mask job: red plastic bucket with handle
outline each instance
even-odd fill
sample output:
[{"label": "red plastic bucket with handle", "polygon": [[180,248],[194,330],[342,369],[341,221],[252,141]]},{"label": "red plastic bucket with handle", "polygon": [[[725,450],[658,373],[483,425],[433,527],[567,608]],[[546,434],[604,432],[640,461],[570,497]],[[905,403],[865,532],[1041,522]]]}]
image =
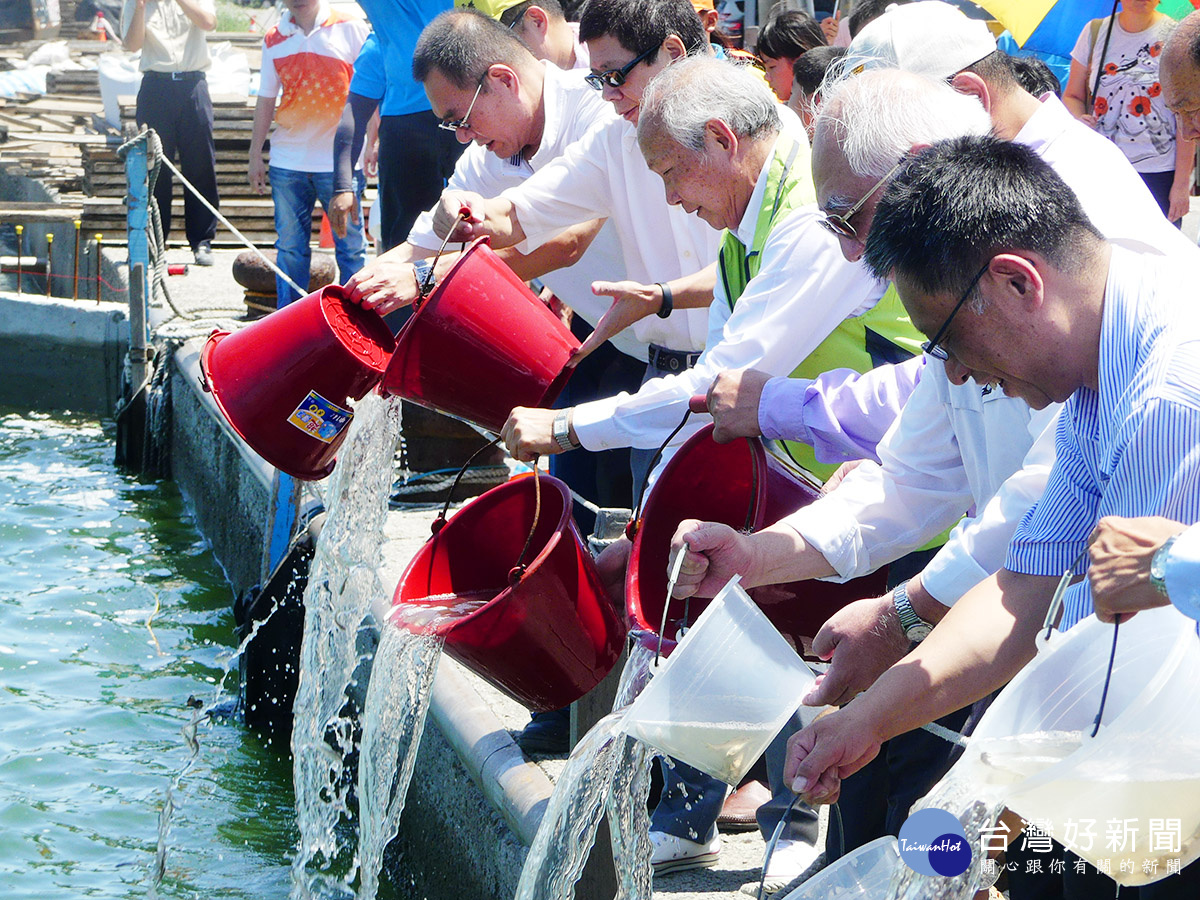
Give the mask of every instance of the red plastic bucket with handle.
[{"label": "red plastic bucket with handle", "polygon": [[[443,635],[447,653],[532,710],[553,710],[575,701],[597,685],[618,661],[626,632],[622,615],[609,598],[571,516],[571,495],[563,481],[544,476],[516,478],[479,496],[446,521],[419,550],[400,579],[393,600],[393,621],[401,627]],[[513,572],[528,538],[523,572]]]},{"label": "red plastic bucket with handle", "polygon": [[254,451],[280,470],[299,479],[314,480],[327,476],[334,469],[335,455],[353,415],[348,401],[360,399],[378,384],[396,342],[381,317],[349,301],[342,286],[329,285],[235,332],[214,331],[203,348],[200,361],[205,389],[211,391],[223,416]]},{"label": "red plastic bucket with handle", "polygon": [[419,304],[399,334],[396,350],[383,378],[382,390],[435,410],[456,416],[498,433],[515,406],[547,407],[553,404],[573,370],[565,365],[579,343],[564,324],[496,255],[482,238],[468,248],[425,301]]},{"label": "red plastic bucket with handle", "polygon": [[[667,464],[646,500],[634,539],[626,577],[626,603],[632,627],[659,635],[668,581],[670,542],[679,523],[687,518],[720,522],[740,530],[757,531],[817,499],[821,486],[807,475],[767,451],[760,439],[742,439],[721,445],[713,440],[711,425],[691,437]],[[752,588],[748,592],[774,625],[802,651],[829,615],[854,600],[883,593],[886,585],[886,569],[841,585],[813,580]],[[709,602],[706,597],[670,601],[663,643],[664,650],[673,647],[680,625],[693,623]]]}]

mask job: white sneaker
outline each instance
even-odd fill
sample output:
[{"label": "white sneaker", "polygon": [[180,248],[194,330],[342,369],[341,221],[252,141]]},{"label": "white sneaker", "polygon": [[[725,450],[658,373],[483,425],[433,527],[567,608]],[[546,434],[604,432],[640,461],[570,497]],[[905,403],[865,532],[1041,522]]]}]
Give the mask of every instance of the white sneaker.
[{"label": "white sneaker", "polygon": [[[804,842],[781,839],[768,860],[764,860],[766,871],[763,880],[763,896],[768,896],[779,891],[788,886],[806,872],[821,857],[821,850],[818,846]],[[757,895],[759,888],[757,881],[743,887],[744,892],[753,896]]]},{"label": "white sneaker", "polygon": [[672,872],[716,866],[721,850],[721,839],[719,834],[706,844],[682,838],[664,832],[650,831],[649,836],[653,846],[651,861],[655,876]]}]

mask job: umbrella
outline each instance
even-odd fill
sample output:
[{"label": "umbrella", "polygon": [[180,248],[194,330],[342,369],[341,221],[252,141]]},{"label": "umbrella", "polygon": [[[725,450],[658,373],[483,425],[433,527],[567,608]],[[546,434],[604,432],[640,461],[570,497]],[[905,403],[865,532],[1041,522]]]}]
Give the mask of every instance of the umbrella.
[{"label": "umbrella", "polygon": [[[1068,56],[1088,21],[1110,15],[1113,10],[1113,0],[975,0],[977,4],[993,16],[1011,32],[1018,45],[1025,49]],[[1157,9],[1173,18],[1180,19],[1200,4],[1200,0],[1164,0]]]}]

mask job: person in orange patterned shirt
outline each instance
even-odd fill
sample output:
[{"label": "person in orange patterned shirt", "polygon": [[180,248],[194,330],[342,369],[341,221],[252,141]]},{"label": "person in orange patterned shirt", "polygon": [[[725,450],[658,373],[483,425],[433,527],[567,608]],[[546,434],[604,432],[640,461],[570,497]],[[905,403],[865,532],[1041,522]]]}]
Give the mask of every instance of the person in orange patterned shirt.
[{"label": "person in orange patterned shirt", "polygon": [[[248,180],[260,194],[267,189],[268,177],[275,208],[277,266],[302,288],[309,283],[311,216],[317,200],[328,210],[333,191],[334,175],[332,161],[333,140],[349,90],[354,61],[370,31],[366,21],[331,10],[324,0],[284,0],[288,10],[264,38],[259,92],[249,153]],[[350,222],[344,237],[333,236],[340,281],[347,280],[365,265],[366,249],[361,223]],[[283,307],[301,295],[277,275],[277,307]],[[269,168],[263,157],[263,147],[273,122]],[[361,171],[354,174],[360,195],[363,184]]]}]

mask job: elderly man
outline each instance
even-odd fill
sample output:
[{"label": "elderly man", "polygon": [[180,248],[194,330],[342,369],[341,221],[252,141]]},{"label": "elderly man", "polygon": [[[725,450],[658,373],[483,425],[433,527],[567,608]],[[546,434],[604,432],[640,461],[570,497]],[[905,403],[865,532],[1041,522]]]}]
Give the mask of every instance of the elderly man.
[{"label": "elderly man", "polygon": [[[965,138],[939,143],[904,165],[876,207],[865,258],[875,273],[891,275],[915,324],[933,338],[928,347],[943,350],[950,379],[996,385],[1038,408],[1066,401],[1057,437],[1057,458],[1044,495],[1017,528],[1002,569],[965,594],[924,641],[849,705],[811,725],[790,743],[788,772],[796,787],[818,800],[837,799],[840,780],[874,758],[882,741],[1001,687],[1033,655],[1035,639],[1061,572],[1075,566],[1100,515],[1164,515],[1192,522],[1200,515],[1200,353],[1200,320],[1190,309],[1200,254],[1189,248],[1165,257],[1135,253],[1106,241],[1087,218],[1070,188],[1030,148],[989,138]],[[1191,867],[1158,890],[1143,887],[1140,897],[1195,896],[1200,867]],[[1085,582],[1068,588],[1061,627],[1068,628],[1092,610]],[[1066,871],[1067,896],[1082,896],[1072,890],[1073,870]],[[1174,892],[1183,880],[1191,894]]]},{"label": "elderly man", "polygon": [[1193,12],[1183,19],[1169,37],[1164,47],[1160,67],[1160,78],[1166,106],[1175,114],[1177,121],[1177,138],[1181,140],[1200,140],[1200,12]]},{"label": "elderly man", "polygon": [[[661,201],[661,187],[638,151],[635,130],[642,94],[651,77],[687,55],[707,53],[704,31],[687,0],[591,0],[580,23],[581,36],[589,46],[593,67],[588,79],[623,119],[595,130],[565,154],[518,186],[488,200],[474,192],[446,191],[433,223],[442,237],[452,228],[459,240],[487,233],[494,247],[514,246],[529,253],[569,226],[605,216],[616,230],[628,277],[639,283],[656,283],[654,302],[659,315],[636,323],[634,334],[651,344],[647,378],[693,366],[704,343],[704,313],[698,308],[672,308],[671,286],[678,301],[693,293],[685,307],[711,298],[712,278],[703,272],[716,256],[718,236],[701,220]],[[547,412],[547,437],[558,452],[578,446],[567,434],[566,415]],[[644,481],[654,451],[648,448],[633,452],[636,484]],[[472,221],[459,223],[458,212],[463,205],[472,210]]]}]

